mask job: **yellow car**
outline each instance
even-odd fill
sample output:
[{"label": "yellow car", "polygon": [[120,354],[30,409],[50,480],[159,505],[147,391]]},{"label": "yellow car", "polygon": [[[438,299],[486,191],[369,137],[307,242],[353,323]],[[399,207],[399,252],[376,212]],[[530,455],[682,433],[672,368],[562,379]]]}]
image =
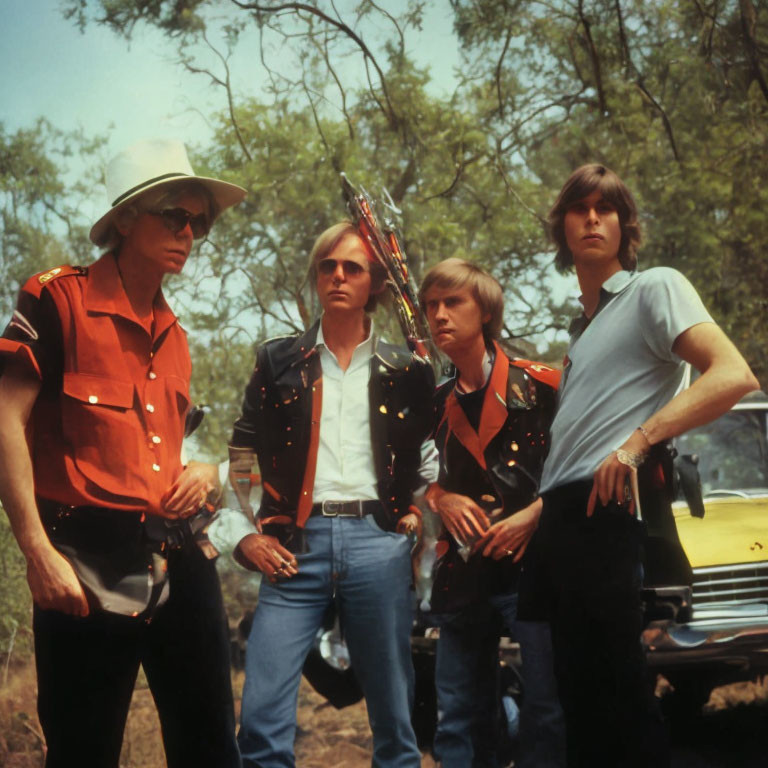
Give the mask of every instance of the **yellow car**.
[{"label": "yellow car", "polygon": [[670,616],[653,620],[643,634],[650,666],[668,677],[685,706],[701,705],[714,686],[751,678],[768,670],[768,397],[760,391],[746,396],[733,409],[712,423],[686,433],[676,440],[677,466],[687,466],[689,490],[692,466],[698,493],[689,492],[687,501],[679,500],[673,506],[677,533],[693,570],[693,586],[671,584],[651,590],[656,598],[676,607]]}]

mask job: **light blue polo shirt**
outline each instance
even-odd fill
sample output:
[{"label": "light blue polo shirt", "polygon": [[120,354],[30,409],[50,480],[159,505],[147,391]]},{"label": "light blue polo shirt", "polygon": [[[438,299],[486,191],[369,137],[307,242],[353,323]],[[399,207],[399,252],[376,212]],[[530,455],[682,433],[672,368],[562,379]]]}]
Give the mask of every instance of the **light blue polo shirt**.
[{"label": "light blue polo shirt", "polygon": [[622,445],[635,429],[676,395],[682,387],[686,364],[672,352],[672,346],[679,335],[694,325],[713,321],[692,285],[681,273],[665,266],[638,272],[618,271],[603,284],[597,311],[590,322],[583,316],[574,322],[566,366],[560,386],[558,408],[551,428],[551,449],[544,467],[541,485],[542,492],[570,482],[590,478],[607,455]]}]

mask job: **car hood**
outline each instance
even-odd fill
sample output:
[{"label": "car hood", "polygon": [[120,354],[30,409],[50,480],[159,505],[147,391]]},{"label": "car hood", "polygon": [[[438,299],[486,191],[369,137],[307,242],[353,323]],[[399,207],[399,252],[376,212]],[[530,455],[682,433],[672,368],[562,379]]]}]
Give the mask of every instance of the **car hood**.
[{"label": "car hood", "polygon": [[674,515],[680,538],[692,567],[698,567],[764,561],[768,560],[768,496],[761,495],[749,498],[736,498],[730,497],[705,500],[705,515],[703,519],[692,517],[686,504],[674,503]]}]

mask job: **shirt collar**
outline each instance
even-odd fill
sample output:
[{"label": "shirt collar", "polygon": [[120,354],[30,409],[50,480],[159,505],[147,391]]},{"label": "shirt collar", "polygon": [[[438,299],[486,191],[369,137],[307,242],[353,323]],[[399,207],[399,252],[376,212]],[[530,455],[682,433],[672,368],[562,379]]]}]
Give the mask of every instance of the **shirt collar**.
[{"label": "shirt collar", "polygon": [[[84,300],[85,309],[90,312],[101,313],[120,316],[141,325],[126,294],[118,268],[116,255],[110,252],[105,254],[89,267]],[[155,337],[159,337],[167,328],[178,320],[169,307],[160,289],[154,299],[155,329]]]},{"label": "shirt collar", "polygon": [[620,270],[609,277],[602,285],[601,290],[610,294],[616,295],[622,292],[635,280],[638,275],[637,271],[632,271]]},{"label": "shirt collar", "polygon": [[[572,319],[569,329],[569,335],[580,335],[589,323],[612,298],[626,290],[632,282],[636,279],[638,275],[637,271],[633,271],[619,270],[609,277],[602,285],[600,291],[600,298],[597,308],[591,318],[587,318],[583,312]],[[583,297],[579,297],[580,302]]]},{"label": "shirt collar", "polygon": [[[374,350],[374,338],[373,321],[369,319],[369,331],[366,339],[357,346],[353,353],[353,359],[359,357],[366,359],[370,358],[373,354]],[[318,326],[317,336],[315,346],[319,350],[324,349],[328,352],[333,355],[324,340],[322,321],[322,317]]]}]

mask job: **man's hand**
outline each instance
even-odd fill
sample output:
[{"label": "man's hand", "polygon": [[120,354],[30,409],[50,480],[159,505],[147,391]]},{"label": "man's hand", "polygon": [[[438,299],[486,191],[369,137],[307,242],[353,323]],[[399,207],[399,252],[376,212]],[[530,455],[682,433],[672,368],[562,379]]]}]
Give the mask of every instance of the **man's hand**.
[{"label": "man's hand", "polygon": [[282,546],[276,538],[265,534],[254,533],[246,536],[240,541],[233,554],[238,563],[249,570],[259,570],[271,583],[275,583],[280,579],[290,578],[298,573],[298,565],[295,556]]},{"label": "man's hand", "polygon": [[587,518],[592,516],[598,498],[604,507],[613,499],[620,505],[628,504],[629,513],[634,515],[635,501],[632,495],[632,489],[636,487],[636,468],[619,460],[619,451],[643,459],[651,449],[648,441],[640,430],[635,430],[626,442],[618,450],[611,453],[599,466],[594,476],[594,481],[587,507]]},{"label": "man's hand", "polygon": [[426,495],[427,503],[433,512],[439,514],[444,526],[459,544],[465,545],[484,535],[489,526],[489,521],[484,511],[469,497],[460,494],[445,492],[433,483]]},{"label": "man's hand", "polygon": [[542,501],[540,497],[530,505],[520,510],[509,517],[491,526],[476,546],[476,550],[482,549],[483,556],[499,560],[505,557],[514,555],[513,562],[519,562],[523,556],[532,537],[537,527],[542,507]]},{"label": "man's hand", "polygon": [[66,614],[83,617],[89,615],[89,607],[85,593],[70,562],[53,547],[49,546],[42,552],[27,559],[27,580],[34,601],[40,608],[59,611]]},{"label": "man's hand", "polygon": [[216,465],[192,461],[188,464],[175,482],[162,497],[163,515],[170,518],[184,518],[196,513],[206,501],[211,491],[218,487],[218,469]]},{"label": "man's hand", "polygon": [[408,535],[415,532],[417,540],[421,537],[422,525],[420,515],[414,512],[409,512],[398,520],[396,527],[396,532],[401,534]]}]

